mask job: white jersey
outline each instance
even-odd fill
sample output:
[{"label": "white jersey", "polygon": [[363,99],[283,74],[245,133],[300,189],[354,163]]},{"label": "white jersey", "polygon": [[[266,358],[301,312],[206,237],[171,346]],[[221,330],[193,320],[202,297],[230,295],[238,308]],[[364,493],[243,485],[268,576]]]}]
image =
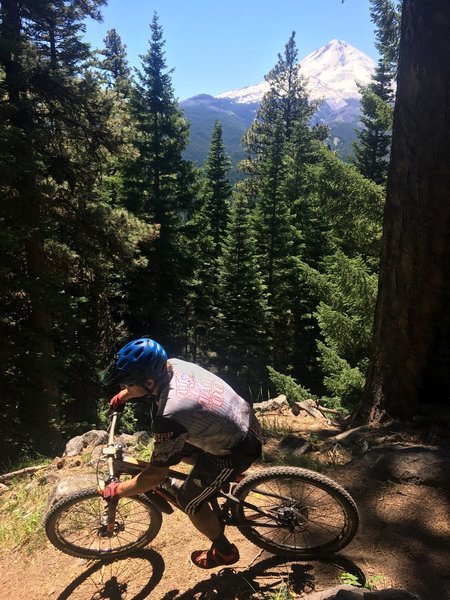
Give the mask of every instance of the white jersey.
[{"label": "white jersey", "polygon": [[161,426],[165,423],[176,422],[182,429],[172,437],[174,442],[178,439],[173,450],[178,450],[181,440],[199,448],[204,451],[216,455],[230,455],[230,449],[244,439],[248,432],[253,408],[225,382],[217,376],[197,365],[178,359],[171,359],[169,363],[173,370],[173,376],[168,387],[163,390],[158,401],[158,411],[155,421],[160,423],[159,432],[155,438],[157,442],[162,442],[167,453],[168,448],[164,442],[169,442],[170,427]]}]

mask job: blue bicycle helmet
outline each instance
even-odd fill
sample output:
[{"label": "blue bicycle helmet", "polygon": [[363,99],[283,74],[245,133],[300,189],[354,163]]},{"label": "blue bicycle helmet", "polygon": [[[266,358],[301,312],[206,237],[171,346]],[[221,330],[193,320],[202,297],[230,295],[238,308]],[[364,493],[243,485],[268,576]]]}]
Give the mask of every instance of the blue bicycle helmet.
[{"label": "blue bicycle helmet", "polygon": [[160,344],[153,340],[148,338],[139,338],[128,343],[120,349],[114,358],[102,374],[102,382],[106,385],[122,385],[127,386],[136,385],[143,386],[149,378],[157,380],[166,375],[167,358],[167,354]]}]

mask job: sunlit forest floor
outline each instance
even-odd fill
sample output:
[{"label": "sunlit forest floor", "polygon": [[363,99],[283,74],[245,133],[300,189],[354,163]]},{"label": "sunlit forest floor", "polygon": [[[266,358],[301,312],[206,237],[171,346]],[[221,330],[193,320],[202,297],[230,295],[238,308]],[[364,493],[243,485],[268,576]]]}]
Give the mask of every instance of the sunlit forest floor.
[{"label": "sunlit forest floor", "polygon": [[[229,529],[229,537],[240,547],[241,557],[239,563],[228,568],[205,571],[196,568],[189,561],[191,552],[205,547],[203,539],[180,512],[164,516],[163,527],[151,547],[130,558],[107,564],[73,558],[60,553],[43,539],[39,548],[17,547],[0,558],[0,582],[1,596],[9,600],[78,599],[132,599],[151,598],[155,600],[220,598],[224,599],[273,598],[276,590],[281,590],[284,598],[306,598],[311,592],[324,590],[344,582],[362,581],[370,590],[394,587],[417,593],[422,600],[446,599],[450,585],[450,493],[447,481],[436,487],[389,481],[378,481],[364,471],[361,460],[329,446],[327,450],[309,453],[306,466],[319,468],[349,490],[357,502],[361,516],[361,527],[355,539],[342,553],[325,561],[285,561],[260,550],[244,539],[236,529]],[[319,422],[309,417],[301,418],[287,414],[266,417],[265,427],[273,433],[266,440],[265,465],[282,460],[277,448],[277,437],[291,435],[315,441],[326,430],[333,434],[333,425]]]}]

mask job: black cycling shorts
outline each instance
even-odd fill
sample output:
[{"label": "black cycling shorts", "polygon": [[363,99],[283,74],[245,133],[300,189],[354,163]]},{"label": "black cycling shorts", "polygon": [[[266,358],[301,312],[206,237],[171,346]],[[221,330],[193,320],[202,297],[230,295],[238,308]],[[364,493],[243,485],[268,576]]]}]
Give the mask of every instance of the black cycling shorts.
[{"label": "black cycling shorts", "polygon": [[198,512],[204,503],[214,497],[223,484],[234,479],[248,469],[255,460],[261,457],[262,446],[258,436],[250,431],[244,439],[231,449],[231,455],[212,455],[188,444],[183,449],[188,451],[183,453],[185,458],[195,456],[197,457],[194,465],[188,477],[179,490],[177,496],[177,501],[181,509],[188,514],[192,515]]}]

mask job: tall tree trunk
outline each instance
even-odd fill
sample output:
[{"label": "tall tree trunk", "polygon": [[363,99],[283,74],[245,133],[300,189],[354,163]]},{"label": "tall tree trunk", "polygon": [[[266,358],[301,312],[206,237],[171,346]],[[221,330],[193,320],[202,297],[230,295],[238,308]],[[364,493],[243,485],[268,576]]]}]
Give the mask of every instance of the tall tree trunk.
[{"label": "tall tree trunk", "polygon": [[388,180],[378,300],[376,309],[372,356],[368,374],[365,401],[356,413],[356,422],[378,421],[385,414],[401,417],[412,416],[420,403],[449,402],[450,388],[450,107],[450,0],[405,0],[403,5],[397,97],[394,115],[393,141]]}]

